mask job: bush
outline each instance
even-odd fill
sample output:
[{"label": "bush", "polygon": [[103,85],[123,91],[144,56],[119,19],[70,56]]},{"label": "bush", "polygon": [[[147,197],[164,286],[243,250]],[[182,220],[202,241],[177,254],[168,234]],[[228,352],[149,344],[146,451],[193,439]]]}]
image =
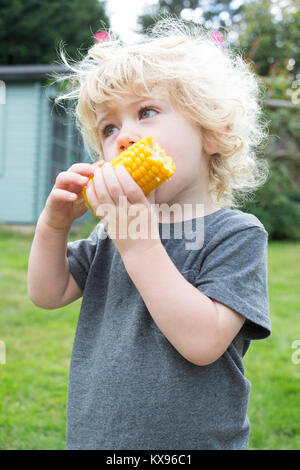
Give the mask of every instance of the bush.
[{"label": "bush", "polygon": [[265,77],[262,81],[265,86],[266,98],[283,100],[281,105],[275,107],[266,102],[263,108],[265,120],[268,122],[269,134],[268,144],[264,150],[264,158],[268,159],[270,171],[269,177],[265,185],[259,189],[251,199],[243,205],[242,210],[252,213],[258,217],[264,225],[269,234],[269,239],[279,240],[300,240],[300,136],[300,106],[289,106],[292,104],[290,100],[295,84],[291,76],[281,75],[273,77]]},{"label": "bush", "polygon": [[241,209],[246,212],[254,214],[262,222],[269,234],[269,239],[278,240],[286,239],[287,240],[300,240],[300,189],[296,187],[292,184],[293,176],[293,166],[288,162],[270,162],[270,172],[268,180],[264,186],[257,191],[253,198],[245,203]]}]

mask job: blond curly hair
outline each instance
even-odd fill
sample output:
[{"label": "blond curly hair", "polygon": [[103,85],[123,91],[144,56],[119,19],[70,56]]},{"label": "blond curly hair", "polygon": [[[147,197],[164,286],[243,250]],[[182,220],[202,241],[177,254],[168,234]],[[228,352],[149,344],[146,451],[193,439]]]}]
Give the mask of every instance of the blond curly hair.
[{"label": "blond curly hair", "polygon": [[97,120],[96,106],[113,99],[121,94],[130,92],[142,96],[150,96],[154,89],[167,90],[171,101],[184,115],[198,124],[201,129],[203,141],[207,147],[218,149],[208,157],[209,183],[209,190],[214,201],[224,207],[237,207],[260,186],[265,183],[268,173],[267,161],[257,156],[267,136],[266,124],[263,120],[260,104],[261,92],[257,78],[240,54],[236,53],[214,40],[211,32],[196,24],[188,24],[180,19],[168,16],[162,19],[149,31],[147,36],[133,44],[125,44],[114,36],[113,32],[109,30],[109,40],[95,43],[81,60],[70,64],[61,48],[60,56],[70,72],[55,78],[58,82],[67,80],[70,88],[56,99],[56,103],[66,99],[76,100],[75,112],[76,122],[82,134],[85,147],[92,160],[104,158]]}]

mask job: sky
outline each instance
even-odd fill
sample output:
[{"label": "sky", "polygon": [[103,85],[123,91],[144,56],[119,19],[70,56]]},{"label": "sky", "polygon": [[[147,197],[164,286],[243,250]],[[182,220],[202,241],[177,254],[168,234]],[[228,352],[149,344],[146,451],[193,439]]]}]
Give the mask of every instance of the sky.
[{"label": "sky", "polygon": [[111,22],[111,27],[113,31],[118,32],[121,38],[127,43],[132,42],[136,39],[138,35],[134,31],[137,27],[136,18],[142,13],[145,6],[157,3],[159,2],[156,0],[107,0],[106,9]]}]

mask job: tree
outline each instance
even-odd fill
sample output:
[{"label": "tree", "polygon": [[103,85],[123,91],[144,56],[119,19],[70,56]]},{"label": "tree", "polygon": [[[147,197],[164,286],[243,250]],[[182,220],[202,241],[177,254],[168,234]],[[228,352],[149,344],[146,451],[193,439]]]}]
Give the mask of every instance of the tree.
[{"label": "tree", "polygon": [[230,26],[235,21],[239,21],[241,11],[244,5],[234,6],[233,0],[208,0],[205,2],[201,0],[159,0],[158,4],[147,6],[143,15],[139,16],[137,21],[140,26],[141,24],[142,32],[145,34],[148,28],[155,24],[161,15],[169,14],[174,15],[186,21],[191,21],[196,23],[200,23],[207,27],[221,28]]},{"label": "tree", "polygon": [[299,0],[282,1],[262,0],[260,2],[248,4],[243,8],[243,22],[240,26],[238,37],[239,47],[246,51],[245,59],[252,64],[261,81],[264,85],[266,98],[277,100],[266,104],[264,114],[269,124],[269,143],[265,153],[270,165],[270,177],[266,185],[259,190],[252,201],[247,204],[243,209],[254,214],[261,220],[268,232],[270,239],[281,239],[300,240],[300,154],[299,150],[300,88],[300,53],[299,49],[300,33],[300,21]]},{"label": "tree", "polygon": [[86,49],[93,44],[93,34],[99,30],[110,26],[109,19],[105,12],[105,1],[91,0],[54,0],[50,1],[32,0],[0,0],[0,37],[1,65],[22,64],[45,64],[52,63],[58,59],[58,45],[63,42],[69,55],[74,57],[78,49],[82,48]]},{"label": "tree", "polygon": [[256,71],[259,75],[266,76],[285,75],[290,72],[295,74],[299,73],[300,63],[300,51],[299,47],[300,39],[300,9],[296,8],[296,4],[300,5],[300,0],[286,1],[262,0],[259,2],[252,2],[245,5],[242,12],[242,20],[236,30],[238,34],[238,46],[248,52],[245,55],[248,61],[254,61]]},{"label": "tree", "polygon": [[156,5],[148,6],[144,14],[137,19],[142,28],[142,33],[146,34],[147,28],[155,24],[161,15],[168,14],[174,15],[184,20],[202,24],[206,27],[223,28],[228,32],[228,39],[231,45],[243,51],[247,60],[255,62],[255,69],[258,74],[264,76],[275,74],[278,67],[287,72],[293,70],[296,77],[300,66],[300,0],[244,0],[237,3],[230,0],[209,0],[205,1],[199,0],[160,0]]},{"label": "tree", "polygon": [[137,22],[141,27],[141,31],[136,31],[139,33],[146,34],[148,29],[155,25],[159,18],[160,18],[166,14],[171,14],[181,18],[181,13],[184,8],[195,9],[198,5],[199,0],[159,0],[158,4],[150,5],[146,5],[145,9],[145,13],[141,15],[137,18]]},{"label": "tree", "polygon": [[203,17],[206,23],[206,26],[213,26],[217,28],[226,28],[232,26],[232,24],[239,21],[241,17],[240,15],[242,11],[244,5],[248,0],[244,0],[237,4],[231,0],[208,0],[208,2],[204,2],[200,0],[199,4],[203,9]]}]

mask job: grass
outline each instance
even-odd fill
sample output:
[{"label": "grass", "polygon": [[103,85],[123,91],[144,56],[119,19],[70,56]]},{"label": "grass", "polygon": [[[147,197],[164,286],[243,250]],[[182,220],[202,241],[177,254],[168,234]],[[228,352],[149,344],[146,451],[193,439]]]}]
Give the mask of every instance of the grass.
[{"label": "grass", "polygon": [[300,422],[299,417],[300,401],[300,347],[297,348],[299,352],[296,356],[297,361],[293,361],[292,356],[298,351],[292,348],[293,341],[300,340],[300,323],[299,319],[300,307],[300,295],[299,291],[300,279],[299,261],[300,257],[300,243],[272,242],[269,246],[269,252],[268,259],[270,310],[272,325],[272,335],[265,340],[253,342],[244,360],[247,376],[252,384],[252,389],[249,407],[249,415],[251,424],[250,443],[250,449],[300,449]]},{"label": "grass", "polygon": [[[0,340],[6,344],[6,364],[0,364],[1,389],[0,394],[0,449],[65,449],[66,406],[69,364],[72,346],[81,300],[59,310],[43,310],[34,306],[27,296],[27,287],[26,282],[28,258],[32,237],[23,235],[0,232],[0,284],[1,288],[0,307]],[[252,385],[249,412],[251,428],[249,449],[300,449],[300,422],[299,418],[300,398],[300,364],[294,364],[292,360],[292,343],[296,340],[300,340],[300,328],[299,261],[300,243],[273,242],[269,244],[269,283],[270,305],[273,335],[266,340],[252,342],[244,360],[247,376]],[[300,361],[300,350],[298,356]]]},{"label": "grass", "polygon": [[73,338],[79,306],[78,302],[59,310],[42,310],[32,304],[27,295],[27,263],[32,237],[0,233],[1,260],[0,265],[0,283],[1,287],[0,310],[0,340],[5,341],[6,355],[6,364],[0,366],[1,387],[0,406],[1,425],[0,430],[0,449],[65,449],[65,416],[68,369]]}]

